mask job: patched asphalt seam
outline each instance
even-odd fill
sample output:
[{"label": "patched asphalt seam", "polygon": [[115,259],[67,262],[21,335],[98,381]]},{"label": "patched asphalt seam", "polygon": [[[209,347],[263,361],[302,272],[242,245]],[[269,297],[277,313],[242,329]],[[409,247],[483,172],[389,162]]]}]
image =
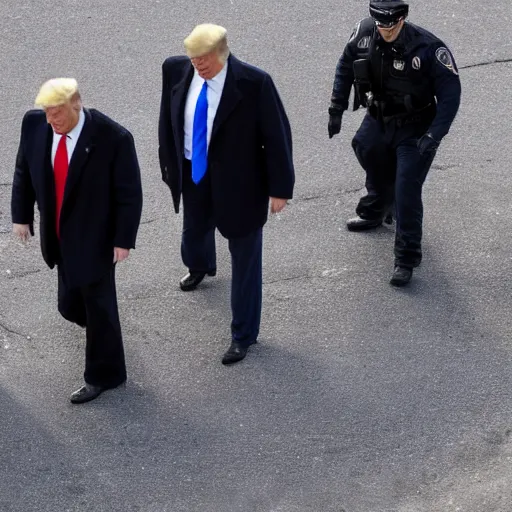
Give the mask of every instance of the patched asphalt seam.
[{"label": "patched asphalt seam", "polygon": [[494,59],[496,60],[482,62],[459,67],[459,70],[464,69],[469,69],[479,67],[492,65],[499,64],[508,63],[512,62],[512,58],[509,58],[505,59]]}]

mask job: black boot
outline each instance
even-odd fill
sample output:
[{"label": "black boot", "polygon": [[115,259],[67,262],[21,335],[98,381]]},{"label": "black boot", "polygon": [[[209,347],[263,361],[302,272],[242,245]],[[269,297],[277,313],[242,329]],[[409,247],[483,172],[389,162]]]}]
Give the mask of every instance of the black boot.
[{"label": "black boot", "polygon": [[390,280],[390,284],[393,286],[400,287],[407,285],[411,280],[413,271],[412,268],[408,268],[399,266],[396,266],[394,270],[393,274]]}]

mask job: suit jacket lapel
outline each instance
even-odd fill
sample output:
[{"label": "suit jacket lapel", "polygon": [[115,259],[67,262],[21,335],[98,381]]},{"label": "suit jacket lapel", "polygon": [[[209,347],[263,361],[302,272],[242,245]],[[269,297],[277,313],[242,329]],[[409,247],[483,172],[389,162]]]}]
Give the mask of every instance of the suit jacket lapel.
[{"label": "suit jacket lapel", "polygon": [[226,120],[235,108],[242,97],[242,93],[238,89],[236,80],[239,74],[239,62],[234,56],[230,55],[228,62],[228,68],[221,98],[214,120],[211,136],[210,143],[211,144],[222,123]]},{"label": "suit jacket lapel", "polygon": [[183,155],[184,147],[184,116],[186,101],[188,90],[194,74],[194,68],[190,62],[181,81],[176,84],[171,90],[171,121],[177,153],[179,155]]},{"label": "suit jacket lapel", "polygon": [[90,111],[84,108],[85,118],[85,122],[72,155],[69,165],[65,188],[63,204],[63,212],[66,205],[66,202],[75,187],[78,183],[84,167],[90,155],[94,148],[94,124]]}]

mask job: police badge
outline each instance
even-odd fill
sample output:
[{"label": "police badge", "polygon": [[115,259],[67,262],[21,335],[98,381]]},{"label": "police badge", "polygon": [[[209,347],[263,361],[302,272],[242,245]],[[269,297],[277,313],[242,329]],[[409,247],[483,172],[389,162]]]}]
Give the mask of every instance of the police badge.
[{"label": "police badge", "polygon": [[412,66],[414,70],[419,70],[421,67],[421,61],[420,57],[416,56],[412,58]]},{"label": "police badge", "polygon": [[401,60],[394,60],[393,62],[393,66],[396,70],[401,71],[403,71],[405,68],[405,61]]}]

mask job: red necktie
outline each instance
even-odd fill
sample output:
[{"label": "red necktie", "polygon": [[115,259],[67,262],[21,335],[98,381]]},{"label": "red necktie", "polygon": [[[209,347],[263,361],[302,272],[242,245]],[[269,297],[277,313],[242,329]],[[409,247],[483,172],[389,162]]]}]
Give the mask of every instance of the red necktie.
[{"label": "red necktie", "polygon": [[54,174],[56,198],[56,229],[57,235],[60,239],[60,233],[59,226],[60,216],[64,195],[65,186],[68,172],[68,158],[66,142],[67,135],[63,134],[58,144],[54,160]]}]

